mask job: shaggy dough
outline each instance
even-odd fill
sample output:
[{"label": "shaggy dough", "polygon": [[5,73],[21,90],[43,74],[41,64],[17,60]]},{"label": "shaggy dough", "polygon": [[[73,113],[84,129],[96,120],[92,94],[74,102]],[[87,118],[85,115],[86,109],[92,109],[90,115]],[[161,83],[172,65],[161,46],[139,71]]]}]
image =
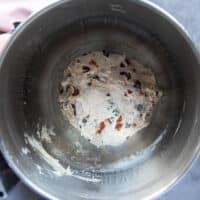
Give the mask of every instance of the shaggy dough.
[{"label": "shaggy dough", "polygon": [[145,127],[149,125],[153,109],[158,102],[162,94],[156,83],[155,77],[151,70],[145,67],[133,59],[127,59],[125,55],[115,54],[109,54],[105,52],[93,52],[86,55],[81,56],[75,59],[69,64],[64,72],[64,77],[61,83],[59,99],[61,110],[65,118],[76,128],[81,132],[79,133],[90,142],[98,147],[105,145],[110,145],[115,146],[121,144],[137,132]]}]

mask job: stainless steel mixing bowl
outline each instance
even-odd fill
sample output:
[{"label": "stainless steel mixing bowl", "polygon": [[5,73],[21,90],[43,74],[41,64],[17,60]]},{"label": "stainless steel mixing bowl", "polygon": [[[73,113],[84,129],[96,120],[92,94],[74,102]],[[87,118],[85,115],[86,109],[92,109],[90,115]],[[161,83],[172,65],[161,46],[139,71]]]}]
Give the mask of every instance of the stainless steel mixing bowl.
[{"label": "stainless steel mixing bowl", "polygon": [[[160,194],[182,176],[197,155],[199,150],[200,84],[200,72],[198,55],[186,32],[174,19],[159,8],[146,1],[126,0],[66,0],[54,4],[36,14],[17,29],[2,55],[0,65],[0,146],[3,153],[10,166],[27,185],[47,198],[62,199],[124,199],[122,200],[152,198]],[[75,57],[94,50],[105,50],[109,52],[125,53],[129,57],[134,58],[146,66],[152,68],[157,78],[158,83],[163,92],[162,98],[154,113],[151,124],[146,128],[119,147],[113,147],[105,146],[101,148],[97,148],[84,139],[70,124],[63,119],[57,100],[59,92],[59,83],[62,78],[63,70],[71,60]],[[40,152],[26,141],[25,134],[38,138],[37,132],[38,124],[52,128],[56,135],[52,137],[52,143],[42,142],[43,147],[48,155],[57,160],[62,169],[70,167],[73,171],[73,175],[69,174],[62,175],[56,174],[51,164],[52,160],[44,159]]]}]

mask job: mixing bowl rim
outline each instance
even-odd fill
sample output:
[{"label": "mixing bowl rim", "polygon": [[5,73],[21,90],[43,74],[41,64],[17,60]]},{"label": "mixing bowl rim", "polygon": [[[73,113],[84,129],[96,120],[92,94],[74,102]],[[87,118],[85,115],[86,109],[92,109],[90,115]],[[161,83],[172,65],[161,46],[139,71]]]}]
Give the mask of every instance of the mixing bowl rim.
[{"label": "mixing bowl rim", "polygon": [[[159,6],[154,3],[153,3],[148,0],[139,0],[141,1],[133,0],[129,0],[131,4],[132,2],[144,7],[154,12],[170,23],[172,26],[176,28],[179,33],[189,45],[191,50],[195,56],[198,61],[198,63],[200,63],[200,59],[198,51],[193,43],[189,34],[183,26],[174,17]],[[11,38],[4,49],[1,55],[0,64],[0,71],[3,64],[5,58],[13,44],[16,38],[26,29],[28,25],[35,21],[38,17],[64,3],[67,3],[73,0],[67,0],[65,1],[60,1],[53,3],[45,8],[32,15],[22,24],[14,31]],[[1,137],[0,144],[0,148],[3,155],[8,164],[13,170],[20,178],[23,182],[36,192],[45,197],[51,199],[58,199],[53,194],[49,194],[49,193],[42,189],[38,185],[33,182],[15,165],[15,161],[12,159],[12,155],[8,152],[6,147]],[[145,199],[151,199],[155,197],[159,196],[168,190],[179,180],[187,173],[192,166],[192,164],[198,157],[200,150],[200,143],[199,141],[197,147],[195,150],[192,158],[188,159],[187,163],[179,174],[171,180],[168,184],[156,191],[152,191],[154,192]],[[0,134],[2,136],[3,133]]]}]

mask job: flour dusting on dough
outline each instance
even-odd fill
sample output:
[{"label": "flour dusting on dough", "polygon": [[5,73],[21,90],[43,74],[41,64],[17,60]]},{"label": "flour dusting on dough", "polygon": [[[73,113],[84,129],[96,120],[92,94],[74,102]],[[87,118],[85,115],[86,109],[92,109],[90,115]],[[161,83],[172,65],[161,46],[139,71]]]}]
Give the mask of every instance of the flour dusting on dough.
[{"label": "flour dusting on dough", "polygon": [[60,85],[59,92],[60,92],[59,99],[61,110],[65,118],[76,128],[81,132],[79,133],[90,142],[98,147],[105,145],[109,145],[116,146],[121,144],[137,132],[149,125],[152,113],[155,106],[158,102],[162,94],[157,85],[155,77],[151,69],[144,67],[143,65],[132,59],[128,59],[125,55],[115,54],[111,54],[104,52],[93,52],[86,55],[76,58],[69,64],[64,72],[64,77]]}]

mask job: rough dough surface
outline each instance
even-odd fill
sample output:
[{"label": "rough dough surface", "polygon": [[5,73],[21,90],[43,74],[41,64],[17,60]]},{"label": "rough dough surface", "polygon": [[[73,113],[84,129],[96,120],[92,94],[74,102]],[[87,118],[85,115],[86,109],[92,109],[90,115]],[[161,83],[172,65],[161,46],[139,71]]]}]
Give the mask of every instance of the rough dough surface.
[{"label": "rough dough surface", "polygon": [[64,77],[60,85],[60,89],[59,102],[61,110],[64,116],[73,126],[79,130],[81,135],[90,142],[98,147],[105,145],[110,145],[115,146],[121,144],[137,132],[145,127],[149,125],[153,109],[158,102],[162,94],[158,88],[154,74],[150,69],[145,67],[133,59],[127,59],[125,55],[117,54],[109,54],[105,52],[94,52],[81,56],[73,60],[67,67],[64,72]]}]

